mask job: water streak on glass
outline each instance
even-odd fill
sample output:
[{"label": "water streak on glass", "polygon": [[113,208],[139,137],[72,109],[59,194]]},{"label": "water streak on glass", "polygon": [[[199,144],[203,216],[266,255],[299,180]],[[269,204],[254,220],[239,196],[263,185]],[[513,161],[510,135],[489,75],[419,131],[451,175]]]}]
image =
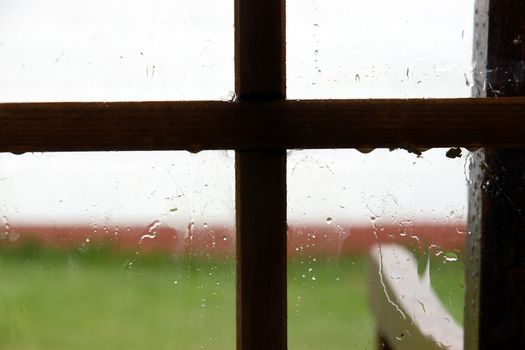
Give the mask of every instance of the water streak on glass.
[{"label": "water streak on glass", "polygon": [[39,101],[116,101],[229,99],[229,91],[233,90],[233,2],[222,0],[217,1],[207,0],[197,2],[158,0],[144,2],[117,0],[96,0],[85,3],[63,0],[38,1],[34,0],[2,0],[0,4],[0,98],[2,102]]},{"label": "water streak on glass", "polygon": [[[289,349],[314,349],[324,345],[334,349],[375,349],[379,324],[376,311],[391,308],[394,316],[400,319],[390,323],[402,326],[393,337],[408,343],[417,337],[408,326],[415,316],[423,326],[437,322],[434,318],[446,314],[449,333],[459,334],[461,330],[463,303],[463,251],[467,234],[466,227],[468,169],[470,158],[468,150],[452,148],[428,150],[419,156],[404,150],[377,149],[366,155],[355,150],[324,150],[290,151],[288,158],[288,180],[289,324]],[[408,291],[399,288],[406,285],[413,285]],[[444,341],[453,344],[457,337]],[[407,306],[407,300],[416,301]]]},{"label": "water streak on glass", "polygon": [[3,316],[0,320],[0,347],[10,349],[71,349],[82,348],[105,349],[185,348],[192,349],[232,349],[235,342],[234,204],[233,163],[232,151],[191,153],[183,152],[130,152],[1,154],[0,185],[1,202],[0,207],[0,273],[2,277],[0,288],[0,307]]}]

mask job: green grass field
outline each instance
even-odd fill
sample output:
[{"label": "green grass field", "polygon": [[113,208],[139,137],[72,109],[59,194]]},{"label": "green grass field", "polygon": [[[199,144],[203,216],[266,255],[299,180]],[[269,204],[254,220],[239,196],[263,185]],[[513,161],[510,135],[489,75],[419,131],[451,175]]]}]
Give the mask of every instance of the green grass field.
[{"label": "green grass field", "polygon": [[[203,257],[142,256],[133,254],[113,253],[104,250],[92,251],[59,252],[28,246],[23,249],[0,251],[0,348],[12,350],[50,349],[235,349],[235,272],[233,259],[222,259]],[[343,257],[339,258],[295,258],[289,262],[289,349],[375,349],[375,329],[367,306],[366,265],[364,257]],[[453,264],[431,263],[431,277],[439,295],[455,317],[461,320],[463,271],[460,263]]]}]

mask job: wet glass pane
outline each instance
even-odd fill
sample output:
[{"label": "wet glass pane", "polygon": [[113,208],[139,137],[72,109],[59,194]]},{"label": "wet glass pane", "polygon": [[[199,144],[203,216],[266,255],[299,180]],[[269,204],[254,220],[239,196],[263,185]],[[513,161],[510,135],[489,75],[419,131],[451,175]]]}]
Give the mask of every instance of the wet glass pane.
[{"label": "wet glass pane", "polygon": [[147,1],[99,0],[84,2],[61,0],[40,1],[34,0],[1,0],[0,8],[0,100],[8,102],[29,101],[115,101],[228,99],[233,87],[233,1],[220,0],[188,1],[157,0]]},{"label": "wet glass pane", "polygon": [[[317,349],[324,346],[333,349],[377,349],[377,339],[379,331],[392,335],[395,342],[411,342],[420,338],[411,325],[413,320],[417,323],[445,330],[450,342],[457,340],[454,336],[462,332],[464,283],[463,259],[466,236],[467,192],[469,154],[466,150],[454,149],[432,149],[419,155],[403,150],[378,149],[366,154],[353,150],[323,150],[291,151],[288,156],[288,244],[289,260],[288,283],[289,349]],[[434,325],[445,324],[440,328]]]},{"label": "wet glass pane", "polygon": [[474,0],[448,0],[439,2],[427,0],[404,0],[400,1],[378,0],[356,2],[340,0],[319,1],[287,0],[287,85],[289,98],[400,98],[423,97],[470,97],[473,82],[472,71],[476,65],[473,61]]},{"label": "wet glass pane", "polygon": [[139,152],[12,154],[0,154],[0,216],[2,223],[0,234],[0,348],[8,349],[233,349],[235,342],[235,290],[233,153],[216,151],[193,154],[185,152]]}]

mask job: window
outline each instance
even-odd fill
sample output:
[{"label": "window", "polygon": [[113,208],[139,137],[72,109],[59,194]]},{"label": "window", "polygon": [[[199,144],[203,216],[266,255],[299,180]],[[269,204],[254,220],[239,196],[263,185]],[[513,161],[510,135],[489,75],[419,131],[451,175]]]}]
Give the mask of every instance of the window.
[{"label": "window", "polygon": [[142,2],[130,3],[121,0],[93,1],[89,5],[61,0],[52,0],[43,5],[31,0],[14,1],[4,0],[1,5],[0,54],[4,63],[0,69],[2,80],[0,87],[0,102],[126,101],[218,99],[228,99],[234,84],[233,65],[233,2],[226,0],[197,2],[154,0],[147,3]]},{"label": "window", "polygon": [[[479,17],[489,13],[489,22],[477,20],[480,33],[488,30],[487,95],[505,97],[496,99],[410,100],[285,100],[285,5],[283,0],[236,0],[235,61],[236,100],[229,102],[161,102],[4,104],[0,106],[0,126],[3,131],[0,150],[15,153],[38,151],[166,150],[184,149],[193,151],[223,149],[236,149],[237,273],[237,349],[286,349],[286,148],[362,148],[395,147],[426,148],[444,146],[487,147],[484,157],[480,156],[472,188],[471,227],[473,231],[471,279],[467,281],[471,303],[466,309],[466,344],[474,348],[499,345],[525,346],[525,339],[520,331],[523,327],[523,284],[515,281],[522,281],[523,215],[523,151],[512,147],[523,147],[522,122],[525,100],[511,96],[523,96],[523,16],[525,5],[519,1],[487,1],[484,8],[481,0],[477,9]],[[483,50],[482,39],[475,50]]]},{"label": "window", "polygon": [[143,152],[62,152],[26,153],[22,155],[0,154],[0,190],[2,201],[0,208],[0,262],[2,310],[4,316],[0,322],[0,342],[3,348],[18,349],[122,348],[131,349],[160,348],[234,348],[235,338],[234,163],[233,152],[212,151],[193,154],[183,151]]}]

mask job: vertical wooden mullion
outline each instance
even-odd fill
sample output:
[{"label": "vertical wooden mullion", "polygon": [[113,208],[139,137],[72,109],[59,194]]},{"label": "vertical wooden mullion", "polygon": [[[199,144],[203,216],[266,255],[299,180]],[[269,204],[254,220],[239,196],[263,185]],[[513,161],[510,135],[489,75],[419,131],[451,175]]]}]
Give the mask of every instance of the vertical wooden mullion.
[{"label": "vertical wooden mullion", "polygon": [[[469,202],[469,233],[467,241],[465,320],[465,350],[494,349],[525,349],[525,149],[514,149],[490,148],[475,152],[471,169],[471,180]],[[476,49],[485,51],[486,57],[486,83],[485,88],[488,97],[508,96],[525,96],[525,8],[525,0],[477,0],[476,31],[480,40],[476,42]],[[483,45],[483,38],[487,38],[487,46]]]},{"label": "vertical wooden mullion", "polygon": [[[286,149],[273,150],[236,151],[236,205],[237,253],[237,350],[283,350],[287,349],[286,256]],[[268,103],[285,98],[285,31],[284,0],[235,0],[235,66],[237,103],[252,100],[266,101]]]},{"label": "vertical wooden mullion", "polygon": [[241,100],[274,100],[284,99],[286,93],[285,64],[285,0],[235,0],[235,87],[237,97]]}]

